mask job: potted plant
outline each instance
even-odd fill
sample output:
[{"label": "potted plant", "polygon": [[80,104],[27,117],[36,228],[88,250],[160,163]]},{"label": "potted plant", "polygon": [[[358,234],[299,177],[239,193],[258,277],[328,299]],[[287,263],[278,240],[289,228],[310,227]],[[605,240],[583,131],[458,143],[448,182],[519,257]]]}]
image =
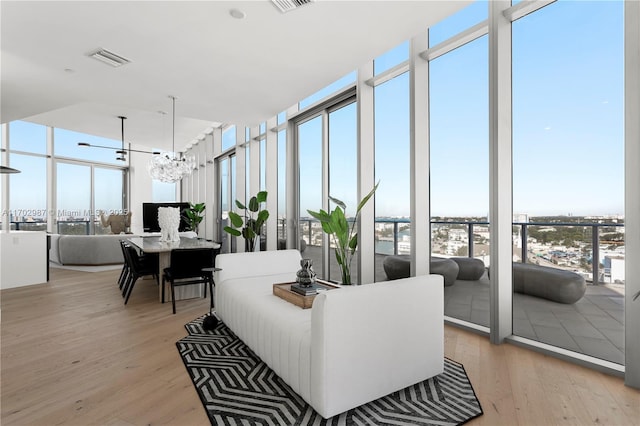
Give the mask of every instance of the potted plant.
[{"label": "potted plant", "polygon": [[269,212],[265,209],[261,209],[261,205],[267,201],[267,191],[261,191],[255,196],[251,197],[247,206],[243,205],[239,200],[235,201],[236,206],[244,212],[243,216],[232,211],[229,212],[229,218],[231,222],[231,226],[225,226],[224,231],[236,237],[241,236],[245,239],[245,251],[252,252],[255,250],[255,239],[261,235],[262,226],[269,217]]},{"label": "potted plant", "polygon": [[197,233],[199,225],[204,217],[205,203],[198,203],[196,204],[190,203],[188,209],[185,209],[184,214],[189,226],[189,230],[193,231]]},{"label": "potted plant", "polygon": [[322,228],[324,232],[330,235],[335,246],[335,253],[336,259],[341,269],[342,280],[342,284],[351,284],[351,263],[358,244],[358,236],[356,231],[356,227],[361,210],[368,201],[373,195],[379,185],[379,181],[374,187],[358,204],[354,219],[350,225],[345,215],[346,207],[345,202],[329,196],[330,201],[336,204],[334,210],[329,213],[323,210],[316,212],[307,210],[310,215],[321,222]]}]

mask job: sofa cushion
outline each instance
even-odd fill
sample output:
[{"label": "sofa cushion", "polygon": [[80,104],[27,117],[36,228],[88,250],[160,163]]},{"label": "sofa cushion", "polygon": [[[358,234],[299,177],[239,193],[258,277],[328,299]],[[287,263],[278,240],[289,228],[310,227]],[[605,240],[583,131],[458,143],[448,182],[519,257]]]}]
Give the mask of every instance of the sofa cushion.
[{"label": "sofa cushion", "polygon": [[218,317],[297,393],[309,403],[310,397],[310,326],[311,310],[302,309],[272,294],[272,284],[293,281],[290,273],[254,277],[234,278],[222,281],[216,281],[215,294],[215,306]]},{"label": "sofa cushion", "polygon": [[59,263],[64,264],[87,265],[96,265],[117,264],[124,262],[119,240],[131,236],[129,235],[60,235],[57,240],[58,246],[58,255]]}]

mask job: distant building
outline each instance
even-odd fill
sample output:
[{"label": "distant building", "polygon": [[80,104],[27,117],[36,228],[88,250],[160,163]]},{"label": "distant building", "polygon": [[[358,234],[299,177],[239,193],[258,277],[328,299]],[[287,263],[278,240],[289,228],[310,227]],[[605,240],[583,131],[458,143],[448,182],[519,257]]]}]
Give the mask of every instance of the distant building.
[{"label": "distant building", "polygon": [[529,222],[529,218],[528,214],[524,213],[513,213],[513,222],[516,223],[527,223]]},{"label": "distant building", "polygon": [[604,268],[604,281],[610,283],[618,283],[623,284],[625,281],[625,257],[620,255],[614,256],[606,255],[603,260]]}]

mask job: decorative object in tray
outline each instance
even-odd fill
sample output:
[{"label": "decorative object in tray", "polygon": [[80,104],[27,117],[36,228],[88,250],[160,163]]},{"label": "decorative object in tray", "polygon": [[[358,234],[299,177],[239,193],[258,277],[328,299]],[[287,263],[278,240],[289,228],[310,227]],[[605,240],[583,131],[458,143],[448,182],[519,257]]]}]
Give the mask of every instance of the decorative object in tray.
[{"label": "decorative object in tray", "polygon": [[273,293],[274,295],[283,299],[288,302],[296,305],[304,309],[312,308],[313,301],[317,294],[321,292],[340,288],[340,286],[329,282],[316,279],[314,293],[307,295],[305,295],[292,291],[292,287],[297,284],[293,282],[273,284]]},{"label": "decorative object in tray", "polygon": [[296,274],[296,283],[291,286],[291,290],[305,296],[313,295],[317,294],[316,278],[316,274],[312,267],[312,259],[304,258],[300,260],[301,269]]}]

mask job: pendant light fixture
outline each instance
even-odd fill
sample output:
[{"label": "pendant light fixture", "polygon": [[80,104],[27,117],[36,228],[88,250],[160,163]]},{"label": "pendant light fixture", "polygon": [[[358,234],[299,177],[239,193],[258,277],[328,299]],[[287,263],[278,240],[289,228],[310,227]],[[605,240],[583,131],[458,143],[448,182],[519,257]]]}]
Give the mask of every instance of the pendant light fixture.
[{"label": "pendant light fixture", "polygon": [[193,157],[189,156],[178,156],[175,150],[175,106],[176,96],[169,96],[172,101],[173,112],[172,117],[172,152],[164,152],[158,155],[154,155],[149,162],[148,169],[150,175],[152,179],[167,183],[174,183],[191,174],[195,167],[195,161]]},{"label": "pendant light fixture", "polygon": [[78,142],[77,145],[83,147],[88,147],[115,150],[115,152],[118,156],[116,158],[117,161],[126,161],[125,155],[129,152],[135,152],[151,154],[159,154],[159,151],[148,151],[125,148],[124,125],[124,121],[128,118],[124,116],[117,116],[121,121],[121,147],[120,149],[112,147],[93,144],[88,143],[84,142]]},{"label": "pendant light fixture", "polygon": [[5,166],[0,166],[0,174],[10,174],[21,173],[21,171],[16,169]]}]

